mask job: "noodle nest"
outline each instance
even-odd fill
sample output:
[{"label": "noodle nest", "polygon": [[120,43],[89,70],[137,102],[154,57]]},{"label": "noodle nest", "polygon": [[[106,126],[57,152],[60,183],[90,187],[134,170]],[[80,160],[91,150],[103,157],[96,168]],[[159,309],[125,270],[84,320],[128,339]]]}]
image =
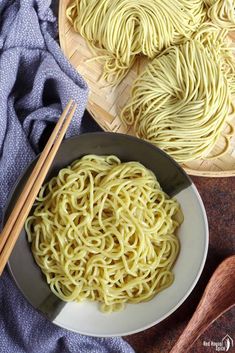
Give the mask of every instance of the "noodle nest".
[{"label": "noodle nest", "polygon": [[202,22],[205,17],[205,7],[202,0],[147,0],[74,0],[67,9],[66,13],[67,17],[76,31],[80,33],[87,41],[97,57],[104,61],[104,65],[103,78],[114,85],[120,82],[132,66],[138,54],[142,54],[152,59],[161,51],[173,44],[180,44],[184,38],[190,38],[192,34]]},{"label": "noodle nest", "polygon": [[[137,136],[146,140],[161,148],[180,163],[202,158],[215,158],[225,153],[229,147],[230,138],[233,133],[233,128],[229,121],[229,116],[233,109],[232,96],[235,91],[235,69],[234,58],[227,39],[227,32],[212,24],[207,23],[202,25],[192,39],[180,45],[168,48],[150,63],[146,67],[133,84],[130,101],[122,111],[121,118],[126,125],[133,125]],[[226,140],[226,147],[217,153],[210,155],[210,153],[221,136]],[[226,122],[229,126],[228,131],[224,133]]]},{"label": "noodle nest", "polygon": [[88,155],[76,161],[66,168],[60,170],[59,174],[43,186],[39,192],[33,213],[26,221],[25,227],[35,260],[45,275],[52,292],[64,301],[80,301],[87,299],[100,302],[100,309],[105,312],[115,311],[123,309],[125,303],[137,303],[149,300],[157,293],[170,285],[174,279],[172,268],[179,250],[179,241],[175,233],[179,223],[177,219],[180,209],[178,202],[168,197],[162,190],[154,174],[138,162],[121,163],[116,156],[102,156]]}]

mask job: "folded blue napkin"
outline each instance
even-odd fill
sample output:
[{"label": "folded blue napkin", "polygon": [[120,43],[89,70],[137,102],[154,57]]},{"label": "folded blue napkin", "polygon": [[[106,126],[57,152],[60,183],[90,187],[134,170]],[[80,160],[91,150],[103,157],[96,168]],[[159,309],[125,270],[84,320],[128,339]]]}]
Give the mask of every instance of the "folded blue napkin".
[{"label": "folded blue napkin", "polygon": [[[48,135],[69,99],[73,98],[78,104],[78,109],[67,133],[67,137],[81,132],[82,118],[87,101],[88,89],[85,82],[70,65],[64,57],[55,39],[57,31],[56,20],[50,8],[50,0],[0,0],[0,221],[1,223],[4,208],[11,188],[18,177],[39,151],[43,136]],[[7,353],[74,353],[113,353],[133,353],[132,349],[122,338],[97,338],[80,335],[57,327],[42,316],[29,305],[16,287],[6,268],[0,280],[0,353]]]}]

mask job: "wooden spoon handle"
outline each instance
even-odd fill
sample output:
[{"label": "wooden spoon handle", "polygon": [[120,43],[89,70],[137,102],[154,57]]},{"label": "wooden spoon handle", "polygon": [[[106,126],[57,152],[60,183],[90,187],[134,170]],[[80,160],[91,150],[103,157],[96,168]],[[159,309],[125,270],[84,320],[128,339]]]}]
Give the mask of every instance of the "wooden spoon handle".
[{"label": "wooden spoon handle", "polygon": [[234,287],[235,280],[234,276],[235,270],[235,255],[223,261],[222,263],[217,269],[210,280],[195,312],[185,329],[172,349],[169,353],[186,353],[192,345],[206,329],[211,324],[221,315],[235,304],[235,285]]},{"label": "wooden spoon handle", "polygon": [[213,313],[206,313],[205,308],[201,307],[197,312],[192,318],[187,326],[170,352],[171,353],[182,353],[182,352],[186,353],[190,349],[193,344],[210,325],[221,315],[226,311],[231,308],[231,306],[227,308],[216,317],[213,316]]}]

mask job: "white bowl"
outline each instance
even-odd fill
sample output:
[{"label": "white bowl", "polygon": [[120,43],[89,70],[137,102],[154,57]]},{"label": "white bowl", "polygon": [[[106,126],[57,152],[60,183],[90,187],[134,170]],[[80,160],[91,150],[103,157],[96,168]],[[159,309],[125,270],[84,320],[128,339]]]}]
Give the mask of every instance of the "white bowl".
[{"label": "white bowl", "polygon": [[[205,263],[208,247],[208,226],[206,214],[201,198],[195,186],[182,169],[175,161],[163,152],[150,144],[131,136],[109,133],[94,133],[82,135],[65,141],[60,148],[48,177],[56,173],[59,169],[85,154],[95,153],[100,154],[115,154],[122,160],[137,160],[154,171],[163,189],[179,201],[184,215],[184,221],[178,231],[180,243],[180,252],[173,269],[175,279],[172,285],[158,294],[150,301],[138,304],[127,304],[123,311],[109,314],[105,314],[99,311],[98,304],[94,302],[70,303],[64,303],[52,294],[39,268],[35,263],[23,229],[9,262],[9,268],[18,286],[26,298],[34,307],[45,315],[54,323],[64,328],[87,335],[96,336],[120,336],[132,334],[146,329],[160,322],[175,311],[189,295],[197,283]],[[34,161],[18,182],[13,193],[6,211],[6,218],[9,214],[15,201],[35,163]]]}]

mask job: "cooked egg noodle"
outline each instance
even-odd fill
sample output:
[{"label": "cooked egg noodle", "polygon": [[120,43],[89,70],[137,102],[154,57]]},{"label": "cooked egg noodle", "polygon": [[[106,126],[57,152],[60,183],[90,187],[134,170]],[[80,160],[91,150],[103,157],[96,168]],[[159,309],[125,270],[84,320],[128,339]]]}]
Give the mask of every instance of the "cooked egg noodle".
[{"label": "cooked egg noodle", "polygon": [[116,156],[100,156],[88,155],[75,162],[70,166],[61,170],[57,176],[53,178],[42,187],[38,196],[33,213],[26,221],[25,227],[35,260],[45,275],[52,292],[64,301],[80,301],[87,299],[100,302],[101,311],[110,312],[124,309],[125,303],[137,303],[148,300],[172,283],[174,278],[172,267],[176,259],[179,249],[179,241],[175,233],[179,224],[176,220],[176,216],[180,209],[178,202],[168,197],[162,190],[154,174],[138,162],[121,163]]}]

